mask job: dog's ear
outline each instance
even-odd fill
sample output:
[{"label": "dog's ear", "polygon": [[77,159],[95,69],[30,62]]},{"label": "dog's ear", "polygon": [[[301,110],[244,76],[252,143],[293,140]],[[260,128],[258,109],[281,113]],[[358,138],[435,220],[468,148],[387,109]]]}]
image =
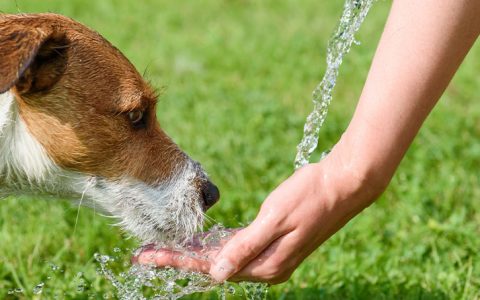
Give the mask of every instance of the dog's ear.
[{"label": "dog's ear", "polygon": [[5,24],[0,24],[0,93],[6,92],[11,88],[15,86],[18,93],[22,94],[43,91],[50,88],[60,79],[66,68],[67,60],[66,56],[67,52],[68,42],[64,34],[55,33],[52,29],[34,28],[29,27],[23,24]]}]

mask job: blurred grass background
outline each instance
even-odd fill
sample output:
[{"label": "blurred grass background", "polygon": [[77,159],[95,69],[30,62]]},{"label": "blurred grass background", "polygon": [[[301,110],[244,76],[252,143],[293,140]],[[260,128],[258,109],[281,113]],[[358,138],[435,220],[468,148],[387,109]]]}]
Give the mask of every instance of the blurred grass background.
[{"label": "blurred grass background", "polygon": [[[67,1],[1,0],[0,11],[8,13],[27,12],[55,12],[69,16],[100,32],[126,55],[154,86],[165,90],[158,105],[158,117],[163,127],[186,152],[201,162],[222,191],[222,201],[208,214],[228,227],[247,223],[253,219],[262,201],[274,187],[292,173],[296,145],[300,140],[305,117],[311,109],[311,92],[323,75],[326,43],[342,11],[343,1],[285,0],[252,1],[248,0],[150,1],[105,0],[101,1],[73,0]],[[480,165],[480,48],[478,42],[419,134],[388,189],[380,199],[319,249],[301,266],[287,283],[270,288],[270,299],[478,299],[480,295],[480,182],[478,174]],[[109,225],[112,221],[82,207],[75,231],[77,208],[69,203],[23,197],[7,199],[0,204],[0,298],[87,299],[113,295],[114,288],[95,273],[94,252],[113,254],[113,247],[135,248],[138,243]],[[329,148],[337,141],[347,125],[357,101],[388,12],[390,1],[377,1],[357,36],[362,45],[353,48],[343,64],[330,112],[320,137],[321,149]],[[80,271],[89,286],[82,292],[77,291]],[[36,296],[31,293],[38,282],[45,282],[44,293]],[[7,295],[12,288],[24,288],[24,294]],[[216,293],[191,297],[215,300]],[[59,266],[60,270],[52,270],[51,263]]]}]

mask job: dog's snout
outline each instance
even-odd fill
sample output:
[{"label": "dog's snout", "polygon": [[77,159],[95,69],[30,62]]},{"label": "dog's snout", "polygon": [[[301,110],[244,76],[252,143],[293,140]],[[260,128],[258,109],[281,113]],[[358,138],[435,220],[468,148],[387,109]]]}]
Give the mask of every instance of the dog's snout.
[{"label": "dog's snout", "polygon": [[202,187],[202,193],[204,204],[207,209],[214,205],[219,199],[220,198],[220,194],[219,190],[216,185],[215,185],[211,182],[208,180]]}]

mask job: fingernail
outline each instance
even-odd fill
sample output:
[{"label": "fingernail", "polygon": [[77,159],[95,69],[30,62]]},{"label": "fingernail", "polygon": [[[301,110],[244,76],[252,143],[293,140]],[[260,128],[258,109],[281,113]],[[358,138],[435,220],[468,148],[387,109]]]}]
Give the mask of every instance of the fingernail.
[{"label": "fingernail", "polygon": [[131,259],[131,264],[138,264],[139,263],[138,258],[138,256],[133,256]]},{"label": "fingernail", "polygon": [[218,282],[222,282],[226,280],[232,275],[234,274],[235,270],[235,269],[230,261],[224,258],[221,258],[216,264],[211,267],[210,272],[209,272],[213,279]]}]

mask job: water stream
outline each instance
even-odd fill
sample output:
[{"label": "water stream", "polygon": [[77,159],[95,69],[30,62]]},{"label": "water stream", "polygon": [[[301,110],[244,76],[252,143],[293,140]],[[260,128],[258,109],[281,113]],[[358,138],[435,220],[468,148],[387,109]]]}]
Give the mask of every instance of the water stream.
[{"label": "water stream", "polygon": [[[339,68],[343,61],[344,56],[350,51],[352,44],[359,44],[355,40],[355,34],[362,24],[372,5],[374,0],[347,0],[344,5],[344,9],[341,18],[328,44],[326,61],[327,65],[323,79],[313,91],[313,102],[314,108],[307,118],[304,127],[304,135],[297,147],[297,152],[294,165],[296,170],[297,169],[308,163],[311,155],[318,146],[319,132],[326,118],[331,100],[333,90],[336,84]],[[326,153],[324,151],[322,158]]]}]

